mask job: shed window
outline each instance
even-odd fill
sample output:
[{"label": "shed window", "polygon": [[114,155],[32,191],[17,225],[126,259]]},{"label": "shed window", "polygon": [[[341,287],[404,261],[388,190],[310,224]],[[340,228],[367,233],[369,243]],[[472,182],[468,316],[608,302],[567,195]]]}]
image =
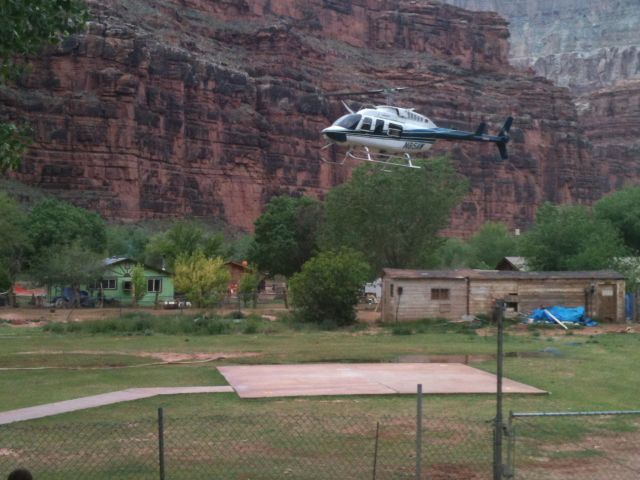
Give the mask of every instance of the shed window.
[{"label": "shed window", "polygon": [[450,296],[450,291],[449,289],[439,288],[432,288],[431,291],[431,300],[449,300]]},{"label": "shed window", "polygon": [[394,284],[392,284],[394,283],[390,284],[390,297],[393,297],[394,295]]},{"label": "shed window", "polygon": [[161,292],[162,290],[162,279],[158,278],[154,279],[150,279],[148,280],[148,284],[147,291],[150,292]]}]

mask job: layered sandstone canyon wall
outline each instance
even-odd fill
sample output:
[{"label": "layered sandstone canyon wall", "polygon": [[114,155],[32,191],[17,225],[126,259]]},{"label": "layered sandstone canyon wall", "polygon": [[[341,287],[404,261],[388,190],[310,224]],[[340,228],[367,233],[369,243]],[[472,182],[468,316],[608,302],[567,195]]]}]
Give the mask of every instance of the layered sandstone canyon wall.
[{"label": "layered sandstone canyon wall", "polygon": [[626,184],[640,184],[640,119],[640,3],[636,0],[616,0],[603,2],[595,0],[443,0],[447,3],[472,10],[495,11],[503,15],[510,23],[511,64],[534,69],[536,73],[570,89],[579,112],[579,123],[593,147],[593,158],[599,166],[603,194],[620,188]]},{"label": "layered sandstone canyon wall", "polygon": [[269,197],[282,192],[320,196],[349,175],[349,168],[321,163],[319,131],[344,112],[339,102],[324,97],[321,92],[389,86],[417,86],[392,98],[394,103],[415,108],[441,125],[473,130],[482,119],[496,132],[507,115],[515,115],[509,161],[501,163],[493,145],[437,144],[435,151],[450,153],[460,172],[469,177],[473,189],[454,215],[449,233],[466,235],[486,220],[500,220],[518,228],[531,222],[536,206],[544,200],[589,203],[606,188],[577,125],[577,111],[567,90],[508,65],[508,25],[494,13],[475,13],[428,0],[108,0],[91,3],[93,17],[85,34],[74,36],[35,62],[31,73],[17,84],[0,89],[2,116],[28,119],[34,127],[35,141],[16,177],[115,220],[130,221],[147,218],[190,216],[217,217],[248,231]]},{"label": "layered sandstone canyon wall", "polygon": [[567,86],[577,93],[587,92],[617,83],[621,80],[640,80],[640,3],[635,0],[442,0],[446,3],[473,10],[497,12],[509,21],[511,50],[510,55],[512,63],[519,66],[531,67],[539,74],[554,81],[558,85]]}]

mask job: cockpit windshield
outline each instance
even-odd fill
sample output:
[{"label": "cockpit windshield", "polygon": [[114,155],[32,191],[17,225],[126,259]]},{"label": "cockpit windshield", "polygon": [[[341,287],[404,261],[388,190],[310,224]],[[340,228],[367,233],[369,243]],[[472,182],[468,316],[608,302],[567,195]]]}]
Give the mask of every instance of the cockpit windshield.
[{"label": "cockpit windshield", "polygon": [[334,126],[339,126],[350,130],[354,130],[360,121],[362,115],[356,114],[349,114],[340,118],[334,122]]}]

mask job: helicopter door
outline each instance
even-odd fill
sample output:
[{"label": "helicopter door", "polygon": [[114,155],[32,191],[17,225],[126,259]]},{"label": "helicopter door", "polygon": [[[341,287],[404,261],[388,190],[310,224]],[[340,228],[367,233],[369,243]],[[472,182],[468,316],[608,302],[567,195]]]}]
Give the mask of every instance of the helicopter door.
[{"label": "helicopter door", "polygon": [[403,129],[401,125],[396,124],[392,123],[389,123],[388,131],[387,132],[388,136],[396,138],[400,138],[402,134]]},{"label": "helicopter door", "polygon": [[384,123],[384,121],[379,119],[377,119],[375,123],[375,126],[374,133],[380,135],[383,133]]}]

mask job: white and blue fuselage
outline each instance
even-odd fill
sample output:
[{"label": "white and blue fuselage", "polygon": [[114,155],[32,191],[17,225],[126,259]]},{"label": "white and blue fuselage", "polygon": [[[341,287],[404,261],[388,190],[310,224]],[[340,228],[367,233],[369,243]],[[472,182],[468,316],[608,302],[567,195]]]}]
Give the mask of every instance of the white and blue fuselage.
[{"label": "white and blue fuselage", "polygon": [[485,124],[481,123],[476,132],[470,132],[437,127],[430,119],[410,109],[391,106],[377,106],[373,108],[367,108],[346,115],[335,121],[333,125],[323,130],[323,135],[333,143],[342,144],[350,148],[355,147],[363,147],[383,152],[392,152],[412,155],[427,151],[437,140],[458,141],[471,141],[492,142],[497,144],[502,158],[507,158],[506,144],[509,140],[508,134],[513,118],[508,118],[498,136],[487,135]]}]

